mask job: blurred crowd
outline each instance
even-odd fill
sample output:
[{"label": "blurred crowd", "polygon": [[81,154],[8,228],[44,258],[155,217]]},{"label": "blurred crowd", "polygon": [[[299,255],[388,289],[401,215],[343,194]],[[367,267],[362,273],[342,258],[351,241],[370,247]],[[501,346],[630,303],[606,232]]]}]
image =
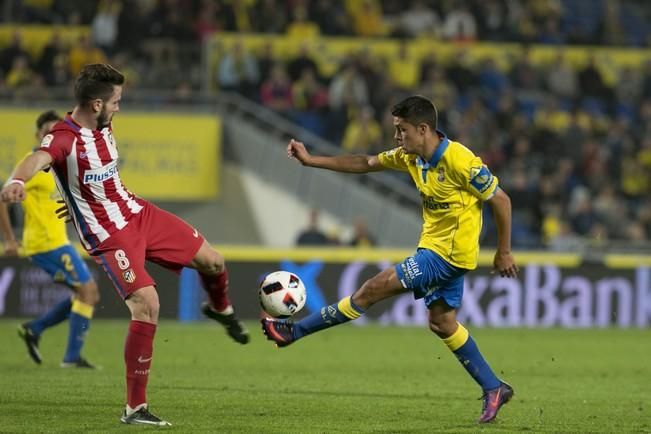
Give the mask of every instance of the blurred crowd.
[{"label": "blurred crowd", "polygon": [[647,0],[152,0],[1,0],[0,21],[7,22],[92,25],[96,44],[110,50],[118,46],[132,46],[148,36],[157,36],[188,40],[199,40],[214,32],[227,31],[269,33],[284,33],[384,37],[410,37],[425,36],[453,40],[482,40],[561,44],[646,45],[651,15]]},{"label": "blurred crowd", "polygon": [[[651,61],[615,70],[616,80],[606,80],[602,72],[609,59],[591,57],[580,67],[565,58],[561,46],[574,44],[648,46],[651,3],[643,0],[349,0],[345,1],[325,0],[2,0],[0,21],[42,24],[88,25],[91,31],[72,43],[65,43],[56,32],[37,58],[25,49],[21,34],[16,32],[8,46],[0,47],[0,94],[28,97],[67,85],[85,63],[109,61],[127,73],[130,87],[172,89],[177,100],[184,101],[201,85],[201,42],[216,32],[249,32],[286,34],[302,40],[326,35],[400,38],[405,48],[388,60],[363,49],[342,59],[334,74],[325,74],[307,44],[297,55],[279,60],[270,45],[259,52],[249,52],[242,43],[225,48],[214,68],[214,86],[243,94],[352,152],[378,152],[392,143],[390,106],[405,95],[419,93],[430,97],[439,108],[439,127],[453,139],[468,145],[489,165],[511,197],[514,210],[514,246],[570,249],[588,240],[601,245],[618,239],[632,246],[651,241]],[[477,63],[469,61],[465,47],[475,41],[498,41],[546,44],[559,47],[556,59],[544,65],[532,61],[528,50],[510,59],[506,67],[487,57]],[[410,38],[432,38],[460,43],[455,56],[440,58],[435,51],[420,59],[406,55]]]}]

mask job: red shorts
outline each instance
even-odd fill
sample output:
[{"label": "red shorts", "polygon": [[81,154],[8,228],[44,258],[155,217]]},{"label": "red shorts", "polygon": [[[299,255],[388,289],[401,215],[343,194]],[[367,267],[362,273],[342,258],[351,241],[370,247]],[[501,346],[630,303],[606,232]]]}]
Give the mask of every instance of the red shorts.
[{"label": "red shorts", "polygon": [[116,232],[98,246],[93,254],[93,258],[106,272],[120,296],[125,299],[133,292],[143,287],[155,285],[155,282],[145,269],[145,260],[150,261],[179,274],[183,267],[189,265],[203,243],[204,239],[202,235],[182,219],[147,202],[141,212],[131,218],[126,227]]}]

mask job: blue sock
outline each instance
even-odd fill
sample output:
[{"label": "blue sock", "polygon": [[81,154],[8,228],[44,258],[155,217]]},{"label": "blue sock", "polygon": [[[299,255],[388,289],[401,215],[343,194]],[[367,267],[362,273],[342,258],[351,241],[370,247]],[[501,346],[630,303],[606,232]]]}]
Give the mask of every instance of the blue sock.
[{"label": "blue sock", "polygon": [[71,312],[69,322],[69,331],[67,348],[63,360],[65,362],[75,362],[79,359],[86,335],[89,328],[90,318],[92,319],[93,307],[75,299],[72,304]]},{"label": "blue sock", "polygon": [[364,313],[363,309],[355,305],[352,301],[352,297],[349,296],[342,299],[337,303],[321,308],[320,312],[315,312],[309,315],[305,318],[294,325],[294,338],[298,339],[304,336],[330,327],[356,319]]},{"label": "blue sock", "polygon": [[458,329],[453,335],[442,340],[456,356],[466,370],[481,387],[483,391],[487,391],[495,389],[499,387],[501,383],[481,354],[475,342],[463,325],[458,324]]},{"label": "blue sock", "polygon": [[71,297],[60,302],[42,316],[26,324],[27,327],[37,336],[41,335],[45,329],[46,329],[60,323],[68,318],[70,314],[72,303]]}]

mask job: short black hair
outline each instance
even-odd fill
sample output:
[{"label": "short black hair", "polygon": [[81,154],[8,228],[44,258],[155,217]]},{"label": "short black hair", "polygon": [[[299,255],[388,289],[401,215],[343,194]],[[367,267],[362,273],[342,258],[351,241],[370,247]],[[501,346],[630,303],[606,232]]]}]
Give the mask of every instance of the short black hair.
[{"label": "short black hair", "polygon": [[39,131],[43,126],[45,124],[49,122],[56,121],[61,121],[62,117],[54,110],[49,110],[44,112],[39,115],[36,121],[36,127]]},{"label": "short black hair", "polygon": [[90,64],[83,67],[76,79],[74,87],[74,95],[76,100],[79,105],[85,105],[92,100],[99,99],[106,101],[110,98],[116,85],[120,86],[124,84],[125,78],[123,74],[108,64]]},{"label": "short black hair", "polygon": [[432,102],[428,98],[418,95],[411,96],[396,104],[392,108],[390,113],[394,116],[399,117],[404,119],[411,124],[416,126],[421,123],[429,125],[432,131],[436,131],[437,127],[438,116],[436,108]]}]

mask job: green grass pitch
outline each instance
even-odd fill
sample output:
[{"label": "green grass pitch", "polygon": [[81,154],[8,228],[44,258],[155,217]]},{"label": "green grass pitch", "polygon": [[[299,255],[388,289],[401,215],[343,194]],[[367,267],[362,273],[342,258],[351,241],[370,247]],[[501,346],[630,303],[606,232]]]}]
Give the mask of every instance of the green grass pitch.
[{"label": "green grass pitch", "polygon": [[[495,423],[480,427],[475,422],[480,412],[479,389],[440,341],[426,329],[347,325],[323,332],[280,350],[265,340],[256,323],[249,323],[253,340],[247,347],[231,343],[219,327],[211,323],[184,324],[163,321],[158,330],[148,396],[152,411],[174,424],[167,430],[182,433],[312,433],[539,432],[651,432],[651,334],[648,330],[470,329],[483,352],[498,374],[513,385],[517,393],[513,401],[504,407]],[[121,425],[118,419],[124,404],[123,344],[127,321],[93,321],[85,350],[86,358],[104,367],[98,372],[59,369],[68,324],[47,331],[42,340],[43,366],[33,365],[16,333],[17,320],[4,320],[0,322],[0,433],[46,432],[59,433],[82,433],[139,432],[156,428]]]}]

